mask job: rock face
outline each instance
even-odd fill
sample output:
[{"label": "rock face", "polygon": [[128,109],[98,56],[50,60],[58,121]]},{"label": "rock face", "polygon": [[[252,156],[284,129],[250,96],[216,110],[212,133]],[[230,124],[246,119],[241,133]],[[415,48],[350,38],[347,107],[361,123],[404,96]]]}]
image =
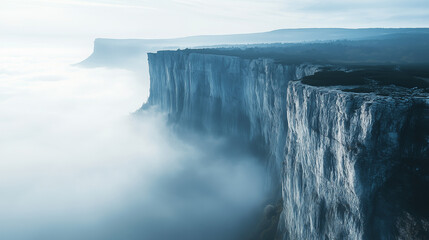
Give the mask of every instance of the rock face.
[{"label": "rock face", "polygon": [[311,65],[284,66],[267,59],[247,60],[236,57],[213,55],[165,51],[154,54],[149,54],[149,64],[151,79],[150,97],[148,101],[148,105],[156,105],[169,113],[170,120],[181,125],[194,128],[211,133],[226,135],[245,141],[253,143],[261,152],[268,152],[269,159],[267,163],[275,174],[279,175],[281,164],[284,158],[284,150],[287,128],[286,103],[286,93],[288,81],[298,79],[306,75],[313,74],[319,67]]},{"label": "rock face", "polygon": [[[416,123],[414,119],[428,123],[429,99],[419,98],[397,98],[366,94],[346,93],[339,90],[308,86],[295,81],[288,86],[287,101],[288,132],[285,150],[286,156],[284,163],[283,192],[284,208],[283,217],[286,228],[284,233],[287,239],[323,239],[351,239],[374,238],[373,234],[381,233],[387,240],[393,230],[391,225],[376,229],[372,228],[384,221],[382,216],[374,215],[375,211],[382,211],[386,206],[374,204],[374,199],[380,196],[380,191],[390,179],[404,173],[395,171],[400,167],[411,166],[413,162],[421,162],[428,159],[428,146],[427,129],[420,123]],[[426,140],[409,136],[419,131],[426,131]],[[386,199],[385,205],[393,199]]]},{"label": "rock face", "polygon": [[160,109],[168,112],[171,121],[180,125],[212,133],[236,138],[257,146],[260,152],[264,153],[267,165],[272,173],[275,185],[281,186],[283,209],[280,219],[277,237],[281,239],[363,239],[424,238],[429,231],[428,189],[429,129],[429,97],[403,97],[380,96],[373,94],[344,92],[333,87],[315,87],[306,85],[297,80],[316,72],[322,67],[315,65],[284,65],[268,59],[243,59],[238,57],[167,51],[148,55],[151,80],[150,96],[147,105],[157,105]]}]

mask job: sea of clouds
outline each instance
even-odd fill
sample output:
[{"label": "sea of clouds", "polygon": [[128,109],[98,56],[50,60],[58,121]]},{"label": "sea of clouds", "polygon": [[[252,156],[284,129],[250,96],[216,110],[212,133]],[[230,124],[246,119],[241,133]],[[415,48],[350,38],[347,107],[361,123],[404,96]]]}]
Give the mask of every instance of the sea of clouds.
[{"label": "sea of clouds", "polygon": [[237,238],[239,230],[264,202],[264,171],[256,159],[244,151],[225,150],[226,141],[215,137],[195,135],[184,140],[176,135],[166,123],[166,115],[154,109],[138,114],[133,114],[146,101],[148,92],[138,74],[126,70],[101,68],[87,69],[71,65],[83,59],[81,53],[73,49],[25,48],[0,48],[0,239],[9,240],[66,239],[95,240],[118,239],[122,240],[143,239],[226,239]]}]

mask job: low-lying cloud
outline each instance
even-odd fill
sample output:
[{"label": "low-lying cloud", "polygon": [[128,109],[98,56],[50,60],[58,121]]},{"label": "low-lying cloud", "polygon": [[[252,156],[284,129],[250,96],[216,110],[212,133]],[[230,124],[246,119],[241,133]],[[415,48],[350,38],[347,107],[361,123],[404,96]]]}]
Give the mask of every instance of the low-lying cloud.
[{"label": "low-lying cloud", "polygon": [[165,115],[152,109],[139,115],[132,114],[143,103],[146,90],[139,82],[139,77],[129,71],[106,69],[84,69],[70,66],[77,58],[69,52],[23,51],[8,51],[0,54],[0,238],[5,240],[36,239],[103,239],[225,239],[236,237],[237,231],[264,201],[264,172],[252,156],[238,151],[225,151],[226,140],[208,137],[184,140],[177,137],[166,124]]}]

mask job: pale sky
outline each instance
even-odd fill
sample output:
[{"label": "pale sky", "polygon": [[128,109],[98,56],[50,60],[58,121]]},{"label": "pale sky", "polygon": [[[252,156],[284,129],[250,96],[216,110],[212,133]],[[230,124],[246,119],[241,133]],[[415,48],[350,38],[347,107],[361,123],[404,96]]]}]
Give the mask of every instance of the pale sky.
[{"label": "pale sky", "polygon": [[2,36],[24,37],[93,38],[99,37],[122,38],[166,38],[196,35],[258,32],[284,28],[321,27],[345,27],[349,28],[370,27],[429,27],[429,0],[327,0],[323,1],[311,0],[294,1],[290,0],[0,0],[0,32]]}]

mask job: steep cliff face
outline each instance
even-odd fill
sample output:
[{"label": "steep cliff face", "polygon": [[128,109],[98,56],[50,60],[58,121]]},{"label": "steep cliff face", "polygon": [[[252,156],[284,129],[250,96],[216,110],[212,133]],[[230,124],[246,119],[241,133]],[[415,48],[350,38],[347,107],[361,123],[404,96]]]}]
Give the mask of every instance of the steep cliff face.
[{"label": "steep cliff face", "polygon": [[[285,239],[318,239],[322,238],[333,239],[351,239],[374,238],[372,230],[383,216],[378,216],[375,211],[381,211],[392,199],[386,199],[385,206],[374,204],[374,199],[378,197],[379,191],[398,171],[404,173],[407,169],[398,169],[398,167],[410,166],[412,162],[421,161],[428,156],[428,139],[407,138],[419,131],[428,131],[411,120],[420,114],[419,119],[423,120],[429,116],[423,116],[424,111],[414,111],[415,108],[429,109],[429,100],[424,98],[378,96],[369,94],[346,93],[335,89],[308,86],[298,82],[292,82],[287,91],[287,108],[288,132],[285,150],[286,156],[284,163],[283,191]],[[373,229],[389,240],[389,234],[395,235],[394,225],[384,224],[384,228]],[[400,193],[393,198],[403,198]]]},{"label": "steep cliff face", "polygon": [[401,236],[409,237],[427,232],[429,214],[425,203],[429,198],[423,189],[428,186],[429,101],[427,97],[402,97],[379,96],[375,94],[344,92],[333,87],[312,87],[295,80],[316,73],[322,67],[315,65],[283,65],[267,59],[243,59],[238,57],[167,51],[149,55],[151,87],[148,105],[156,105],[169,113],[170,120],[178,124],[208,132],[234,137],[259,147],[265,154],[269,168],[282,188],[283,210],[279,224],[278,238],[285,239],[386,239]]},{"label": "steep cliff face", "polygon": [[169,113],[170,119],[176,123],[211,133],[226,135],[245,141],[253,143],[258,150],[267,153],[269,159],[267,163],[276,175],[280,172],[280,165],[284,158],[284,145],[287,131],[286,100],[286,91],[288,82],[314,73],[319,67],[311,65],[296,65],[284,66],[267,59],[248,60],[235,57],[201,54],[165,51],[154,54],[149,54],[149,61],[151,80],[151,91],[148,104],[158,106]]}]

